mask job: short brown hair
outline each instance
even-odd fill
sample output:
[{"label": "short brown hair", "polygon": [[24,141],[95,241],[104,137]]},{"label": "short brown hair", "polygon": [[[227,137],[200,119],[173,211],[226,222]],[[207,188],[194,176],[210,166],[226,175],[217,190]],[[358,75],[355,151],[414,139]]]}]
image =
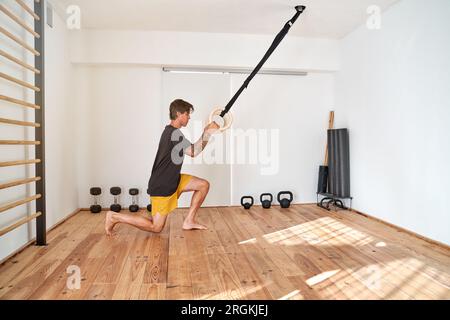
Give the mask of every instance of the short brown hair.
[{"label": "short brown hair", "polygon": [[181,99],[175,99],[170,105],[170,109],[169,107],[170,113],[170,119],[174,121],[177,117],[177,112],[183,113],[188,112],[190,113],[194,111],[194,109],[193,105]]}]

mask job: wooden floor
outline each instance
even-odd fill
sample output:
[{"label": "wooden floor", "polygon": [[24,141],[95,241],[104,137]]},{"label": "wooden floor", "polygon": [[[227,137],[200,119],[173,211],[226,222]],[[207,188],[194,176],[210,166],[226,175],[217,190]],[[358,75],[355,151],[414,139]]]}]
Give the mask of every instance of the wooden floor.
[{"label": "wooden floor", "polygon": [[[104,235],[103,223],[105,214],[94,215],[88,212],[81,212],[49,233],[47,247],[29,247],[0,267],[0,299],[450,299],[450,251],[355,213],[345,211],[328,212],[313,205],[296,205],[289,209],[253,207],[249,212],[239,208],[201,208],[199,220],[211,228],[206,231],[181,231],[181,225],[187,210],[179,209],[171,215],[162,234],[151,234],[123,225],[117,226],[117,235],[111,239]],[[73,264],[81,269],[81,289],[70,291],[67,287],[68,277],[73,277],[66,269]]]}]

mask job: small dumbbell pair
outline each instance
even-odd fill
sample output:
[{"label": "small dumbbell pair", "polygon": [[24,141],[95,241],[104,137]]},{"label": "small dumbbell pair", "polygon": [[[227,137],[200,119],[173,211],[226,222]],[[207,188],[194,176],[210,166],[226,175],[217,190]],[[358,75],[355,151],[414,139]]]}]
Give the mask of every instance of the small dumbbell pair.
[{"label": "small dumbbell pair", "polygon": [[[122,210],[122,206],[120,205],[120,201],[121,187],[111,187],[110,192],[114,197],[114,203],[110,206],[110,210],[115,212],[119,212]],[[94,196],[94,204],[90,206],[90,211],[93,213],[99,213],[102,209],[100,205],[98,204],[99,200],[99,196],[101,195],[101,188],[97,187],[90,188],[90,194]],[[137,188],[130,188],[129,193],[132,197],[132,203],[129,207],[129,212],[135,212],[139,211],[138,199],[139,191]]]},{"label": "small dumbbell pair", "polygon": [[[111,211],[118,212],[120,212],[122,209],[121,205],[119,204],[120,200],[121,188],[119,187],[113,187],[109,190],[114,197],[114,202],[115,203],[110,206]],[[139,189],[135,188],[131,188],[130,190],[129,188],[129,195],[131,195],[132,199],[132,204],[128,207],[129,211],[134,213],[139,211],[139,204],[138,206],[139,201],[138,197],[139,193]]]}]

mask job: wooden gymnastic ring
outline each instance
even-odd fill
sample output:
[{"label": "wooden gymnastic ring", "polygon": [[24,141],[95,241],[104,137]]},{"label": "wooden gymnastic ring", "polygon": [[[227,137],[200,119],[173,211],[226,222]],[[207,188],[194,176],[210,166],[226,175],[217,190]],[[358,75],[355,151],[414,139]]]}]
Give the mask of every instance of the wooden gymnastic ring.
[{"label": "wooden gymnastic ring", "polygon": [[[219,129],[222,132],[230,128],[233,122],[233,117],[231,113],[229,111],[224,117],[224,126]],[[223,109],[220,108],[214,109],[210,115],[209,120],[210,124],[213,120],[214,122],[214,116],[220,116],[221,112],[222,114]]]}]

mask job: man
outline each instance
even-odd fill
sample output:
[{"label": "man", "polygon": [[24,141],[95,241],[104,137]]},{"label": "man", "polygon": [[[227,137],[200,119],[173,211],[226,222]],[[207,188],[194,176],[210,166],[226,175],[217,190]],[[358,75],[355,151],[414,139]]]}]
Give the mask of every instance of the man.
[{"label": "man", "polygon": [[208,124],[199,140],[193,144],[187,140],[179,129],[187,126],[191,113],[194,109],[191,104],[178,98],[170,104],[170,124],[166,126],[162,134],[148,186],[152,205],[152,220],[141,215],[122,214],[109,211],[106,216],[105,229],[107,235],[112,235],[113,228],[118,223],[125,223],[146,231],[158,233],[164,228],[168,214],[176,208],[179,196],[185,192],[194,192],[188,215],[184,221],[182,228],[186,230],[199,229],[203,230],[208,228],[196,221],[196,213],[209,192],[209,182],[197,177],[180,173],[183,161],[184,155],[195,157],[200,154],[207,144],[212,134],[218,130],[219,126],[214,122]]}]

